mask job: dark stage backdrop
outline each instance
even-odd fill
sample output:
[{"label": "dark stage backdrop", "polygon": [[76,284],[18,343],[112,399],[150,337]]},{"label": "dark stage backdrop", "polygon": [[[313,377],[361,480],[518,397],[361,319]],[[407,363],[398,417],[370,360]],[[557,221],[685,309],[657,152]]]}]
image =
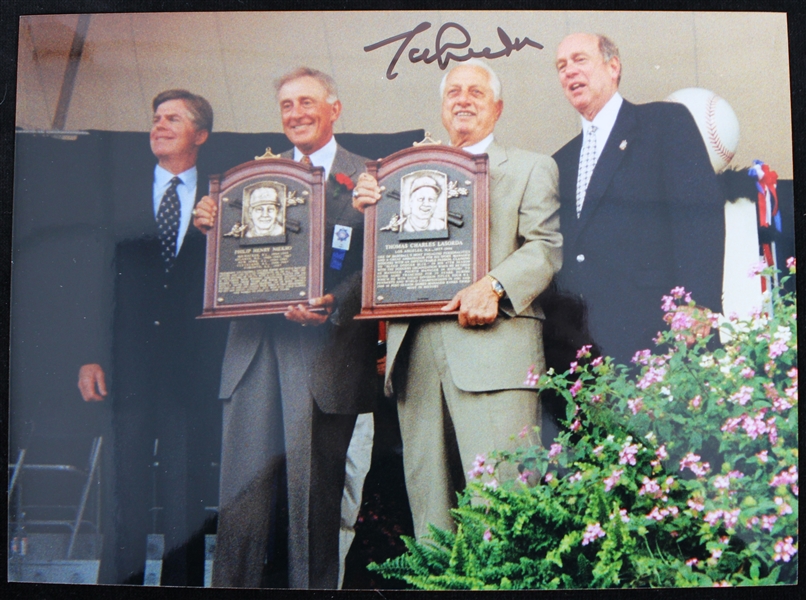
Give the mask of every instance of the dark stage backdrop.
[{"label": "dark stage backdrop", "polygon": [[[18,132],[16,143],[13,226],[10,355],[9,460],[16,461],[20,449],[26,449],[25,464],[68,464],[86,468],[93,437],[103,436],[102,461],[102,530],[110,532],[113,521],[112,400],[84,403],[77,388],[77,372],[82,363],[100,362],[111,378],[114,301],[114,261],[116,240],[126,233],[125,212],[110,192],[117,177],[129,182],[128,172],[146,172],[155,165],[147,133],[91,131],[70,140]],[[199,173],[220,173],[263,154],[268,146],[277,154],[292,147],[283,133],[242,134],[213,133],[198,155]],[[211,461],[204,500],[207,507],[217,505],[217,463],[220,453],[221,413],[216,384],[193,417],[204,436],[199,447],[208,449],[196,460]],[[424,130],[387,134],[342,134],[335,137],[347,150],[377,160],[424,138]],[[62,492],[55,480],[45,478],[27,481],[25,491],[27,499],[49,504]],[[218,356],[209,362],[221,368],[227,321],[218,319],[203,322],[210,332],[208,353]],[[111,560],[103,560],[100,580],[109,582]],[[198,299],[198,314],[203,310],[201,293]]]}]

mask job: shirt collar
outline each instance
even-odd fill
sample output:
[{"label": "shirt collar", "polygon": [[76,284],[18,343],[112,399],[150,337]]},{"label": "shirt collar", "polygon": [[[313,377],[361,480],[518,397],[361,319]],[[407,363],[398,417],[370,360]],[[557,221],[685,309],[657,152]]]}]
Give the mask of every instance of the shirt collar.
[{"label": "shirt collar", "polygon": [[583,117],[581,119],[583,132],[587,132],[591,125],[597,126],[597,133],[606,139],[614,125],[623,101],[623,99],[619,92],[616,92],[594,118],[591,122]]},{"label": "shirt collar", "polygon": [[494,138],[494,134],[491,132],[488,136],[483,139],[475,144],[462,148],[462,150],[471,154],[480,154],[484,153],[492,142]]},{"label": "shirt collar", "polygon": [[[155,184],[157,189],[167,188],[171,180],[175,175],[157,164],[155,168],[154,176]],[[195,190],[198,176],[196,165],[177,175],[183,184],[189,189]]]},{"label": "shirt collar", "polygon": [[[322,167],[325,169],[325,180],[329,177],[330,171],[332,167],[337,149],[337,144],[334,136],[331,136],[330,140],[320,149],[308,155],[313,166]],[[304,154],[298,148],[294,147],[294,152],[293,156],[295,161],[300,161]]]}]

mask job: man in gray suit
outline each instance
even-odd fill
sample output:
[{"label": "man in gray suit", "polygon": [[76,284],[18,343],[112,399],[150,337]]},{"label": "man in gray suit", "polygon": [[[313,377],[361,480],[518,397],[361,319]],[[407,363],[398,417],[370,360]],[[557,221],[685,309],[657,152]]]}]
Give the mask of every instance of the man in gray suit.
[{"label": "man in gray suit", "polygon": [[[291,307],[282,315],[232,320],[223,364],[220,396],[224,403],[219,518],[213,584],[222,587],[259,587],[269,538],[275,516],[283,466],[287,477],[289,534],[288,545],[288,586],[294,588],[334,588],[338,587],[340,510],[345,477],[345,458],[358,413],[370,412],[374,400],[376,324],[351,319],[359,311],[363,232],[363,215],[352,209],[350,192],[334,178],[355,180],[366,160],[339,147],[332,132],[341,110],[333,80],[326,74],[302,66],[279,79],[276,86],[284,131],[295,147],[282,156],[326,169],[325,295]],[[195,225],[205,231],[215,224],[216,206],[208,197],[197,207]],[[336,225],[351,231],[348,250],[330,248]]]},{"label": "man in gray suit", "polygon": [[[561,265],[562,239],[558,231],[557,168],[552,158],[498,145],[492,133],[503,108],[500,80],[484,62],[472,59],[449,70],[441,84],[443,124],[451,136],[451,145],[473,154],[488,153],[490,163],[490,273],[458,293],[442,310],[458,313],[458,317],[394,321],[388,330],[385,390],[388,396],[396,391],[403,444],[406,483],[417,539],[428,534],[427,522],[445,529],[455,528],[449,512],[455,504],[455,494],[464,484],[464,474],[471,470],[477,455],[483,455],[494,449],[509,449],[518,444],[509,439],[524,427],[540,423],[540,406],[537,392],[524,383],[529,369],[544,370],[542,327],[543,312],[536,300]],[[381,198],[376,180],[365,174],[360,176],[353,205],[359,210]],[[503,472],[501,476],[514,478],[515,472]]]}]

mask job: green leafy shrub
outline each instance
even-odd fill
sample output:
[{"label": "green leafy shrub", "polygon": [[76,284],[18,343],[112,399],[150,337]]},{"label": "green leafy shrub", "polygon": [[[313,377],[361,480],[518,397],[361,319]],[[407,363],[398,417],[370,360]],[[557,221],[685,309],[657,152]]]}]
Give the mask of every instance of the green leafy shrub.
[{"label": "green leafy shrub", "polygon": [[[611,358],[592,358],[589,347],[583,347],[568,372],[528,376],[541,390],[553,389],[567,400],[566,430],[547,449],[531,443],[539,439],[538,431],[521,431],[526,446],[516,452],[478,457],[454,514],[456,533],[430,528],[431,536],[418,542],[406,537],[407,554],[370,568],[420,589],[553,589],[557,588],[764,585],[796,582],[798,541],[797,334],[794,296],[773,291],[768,310],[744,320],[733,318],[720,325],[732,338],[724,346],[709,350],[709,327],[715,324],[714,316],[696,306],[685,290],[678,288],[662,300],[669,329],[658,336],[656,352],[638,352],[631,367],[614,364]],[[514,481],[498,481],[497,466],[504,462],[515,463],[521,475]],[[790,274],[795,272],[794,258],[789,261]]]}]

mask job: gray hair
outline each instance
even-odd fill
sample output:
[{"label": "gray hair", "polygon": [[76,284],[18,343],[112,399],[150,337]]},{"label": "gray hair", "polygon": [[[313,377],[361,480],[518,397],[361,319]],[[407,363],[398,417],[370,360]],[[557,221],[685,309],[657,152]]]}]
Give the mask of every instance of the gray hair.
[{"label": "gray hair", "polygon": [[456,68],[464,65],[478,67],[486,71],[489,77],[489,82],[494,95],[494,101],[499,101],[502,97],[502,85],[500,79],[491,67],[486,63],[476,58],[471,58],[471,59],[455,65],[447,72],[446,72],[441,81],[439,89],[440,97],[443,96],[448,75]]},{"label": "gray hair", "polygon": [[304,77],[310,77],[318,81],[326,91],[327,95],[327,103],[332,104],[338,100],[338,91],[337,86],[333,78],[329,75],[321,71],[305,66],[300,66],[286,73],[280,77],[274,82],[275,92],[278,96],[282,87],[288,83]]},{"label": "gray hair", "polygon": [[[598,47],[605,63],[609,62],[614,57],[618,59],[621,66],[619,50],[615,43],[611,39],[604,35],[600,34],[596,34],[598,41]],[[620,69],[617,83],[620,84],[621,78],[621,69]]]}]

